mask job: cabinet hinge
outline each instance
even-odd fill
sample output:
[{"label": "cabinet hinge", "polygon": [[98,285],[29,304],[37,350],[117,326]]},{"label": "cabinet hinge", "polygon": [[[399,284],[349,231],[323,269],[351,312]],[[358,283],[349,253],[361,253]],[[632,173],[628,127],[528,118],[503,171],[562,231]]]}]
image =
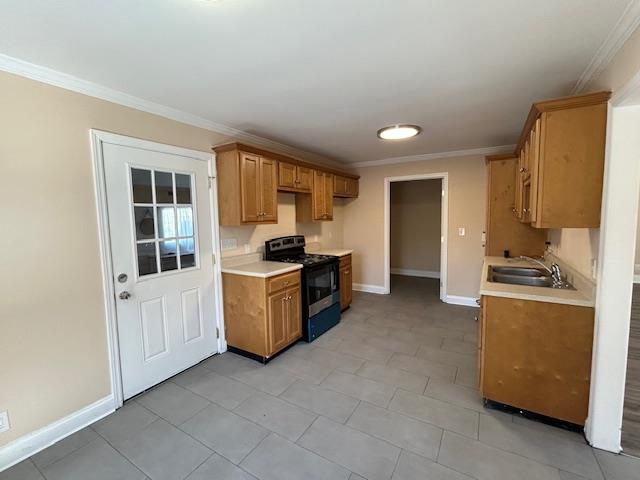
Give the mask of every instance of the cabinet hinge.
[{"label": "cabinet hinge", "polygon": [[208,179],[208,186],[211,190],[213,182],[213,180],[216,178],[213,176],[209,176]]},{"label": "cabinet hinge", "polygon": [[219,327],[216,327],[216,338],[220,338],[220,336]]},{"label": "cabinet hinge", "polygon": [[216,263],[216,255],[214,254],[212,254],[212,262],[214,266]]}]

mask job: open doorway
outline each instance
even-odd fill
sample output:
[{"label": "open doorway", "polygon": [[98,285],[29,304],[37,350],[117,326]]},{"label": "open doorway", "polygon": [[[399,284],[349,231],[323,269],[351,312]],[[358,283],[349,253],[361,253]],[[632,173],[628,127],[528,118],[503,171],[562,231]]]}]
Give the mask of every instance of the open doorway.
[{"label": "open doorway", "polygon": [[440,300],[446,299],[447,231],[447,174],[442,173],[385,178],[385,293],[390,293],[395,286],[409,284],[425,292],[432,290]]}]

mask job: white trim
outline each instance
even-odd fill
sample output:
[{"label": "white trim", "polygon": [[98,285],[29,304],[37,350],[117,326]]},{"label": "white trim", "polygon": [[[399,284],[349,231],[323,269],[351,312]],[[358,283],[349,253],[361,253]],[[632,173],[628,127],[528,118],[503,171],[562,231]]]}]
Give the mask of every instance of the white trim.
[{"label": "white trim", "polygon": [[44,427],[21,437],[0,448],[0,472],[43,450],[64,438],[112,413],[115,409],[114,397],[110,395]]},{"label": "white trim", "polygon": [[597,51],[589,64],[577,81],[571,93],[573,95],[583,92],[587,89],[591,81],[597,78],[606,68],[624,44],[640,24],[640,0],[631,0],[627,6],[619,19],[603,43]]},{"label": "white trim", "polygon": [[631,106],[639,100],[640,96],[640,71],[638,71],[624,86],[613,92],[611,99],[611,105],[615,105],[619,107],[626,106]]},{"label": "white trim", "polygon": [[106,321],[112,394],[115,407],[120,408],[124,402],[117,329],[115,295],[114,289],[111,250],[104,169],[103,144],[105,143],[182,156],[206,162],[208,166],[208,171],[213,178],[210,191],[210,206],[212,218],[212,247],[216,260],[213,269],[217,285],[214,301],[217,315],[217,326],[220,336],[217,342],[218,353],[226,350],[221,293],[222,279],[221,275],[219,230],[217,221],[218,211],[216,188],[215,169],[213,154],[149,141],[98,130],[91,129],[90,134],[98,226],[102,279]]},{"label": "white trim", "polygon": [[472,297],[457,296],[453,295],[447,295],[444,300],[445,303],[456,305],[460,305],[474,307],[479,308],[479,304],[477,303],[477,299]]},{"label": "white trim", "polygon": [[430,271],[413,269],[395,268],[391,268],[390,273],[394,275],[398,275],[414,277],[429,278],[437,279],[440,278],[440,271]]},{"label": "white trim", "polygon": [[422,154],[365,161],[345,164],[346,166],[356,168],[362,168],[393,164],[409,163],[429,160],[480,155],[488,155],[504,153],[511,153],[515,149],[516,145],[505,145],[501,146],[486,147],[471,149]]},{"label": "white trim", "polygon": [[386,294],[389,292],[386,292],[384,286],[365,284],[353,283],[352,288],[353,290],[362,292],[378,294]]},{"label": "white trim", "polygon": [[585,426],[586,437],[591,446],[616,453],[621,451],[621,433],[625,395],[625,388],[634,268],[636,226],[638,210],[638,195],[640,191],[640,169],[637,164],[640,153],[640,141],[635,133],[640,122],[640,106],[622,106],[611,100],[608,111],[606,147],[596,293],[594,335],[588,417]]},{"label": "white trim", "polygon": [[442,185],[441,224],[440,272],[440,299],[444,301],[447,295],[448,234],[448,172],[420,174],[392,177],[386,177],[384,180],[384,293],[390,293],[390,227],[390,187],[392,182],[397,182],[419,180],[441,179]]},{"label": "white trim", "polygon": [[34,64],[8,55],[0,54],[0,70],[78,93],[142,111],[193,126],[213,131],[230,137],[230,139],[242,141],[261,147],[297,157],[312,159],[320,163],[333,166],[345,166],[336,162],[332,162],[320,155],[302,150],[262,137],[233,128],[184,111],[147,100],[119,91],[46,67]]}]

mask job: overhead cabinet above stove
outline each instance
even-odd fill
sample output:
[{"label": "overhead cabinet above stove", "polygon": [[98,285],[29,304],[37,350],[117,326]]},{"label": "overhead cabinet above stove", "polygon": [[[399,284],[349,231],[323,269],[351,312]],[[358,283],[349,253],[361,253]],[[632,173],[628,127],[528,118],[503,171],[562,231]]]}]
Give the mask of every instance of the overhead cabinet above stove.
[{"label": "overhead cabinet above stove", "polygon": [[349,197],[354,198],[358,196],[358,176],[321,165],[312,164],[279,154],[239,143],[233,143],[214,148],[216,156],[219,215],[220,225],[229,226],[267,224],[277,223],[277,191],[296,193],[296,222],[333,221],[333,197]]}]

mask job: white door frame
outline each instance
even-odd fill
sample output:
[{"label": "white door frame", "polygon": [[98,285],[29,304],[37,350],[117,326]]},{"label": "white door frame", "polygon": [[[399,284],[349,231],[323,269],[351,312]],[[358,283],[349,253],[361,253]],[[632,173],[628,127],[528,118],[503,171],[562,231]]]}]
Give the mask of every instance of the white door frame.
[{"label": "white door frame", "polygon": [[607,141],[597,273],[597,284],[589,411],[584,430],[589,443],[595,447],[617,453],[621,451],[621,432],[624,403],[635,254],[636,226],[638,215],[638,199],[640,191],[640,142],[637,131],[640,120],[640,71],[624,87],[614,93],[609,103],[607,127]]},{"label": "white door frame", "polygon": [[384,294],[390,294],[390,284],[390,200],[391,183],[407,181],[440,179],[442,186],[441,221],[441,238],[440,261],[440,299],[446,302],[447,294],[447,256],[448,234],[448,172],[441,173],[419,174],[403,176],[387,177],[384,180],[384,279]]},{"label": "white door frame", "polygon": [[111,144],[136,148],[150,151],[183,156],[207,162],[211,187],[209,191],[210,201],[212,246],[214,254],[213,272],[215,277],[214,304],[219,335],[217,349],[219,353],[226,351],[227,347],[224,332],[222,292],[222,280],[220,262],[215,260],[220,258],[216,172],[213,154],[158,143],[98,130],[91,129],[90,133],[97,212],[101,267],[108,345],[112,394],[114,399],[114,408],[122,407],[124,401],[117,329],[115,291],[113,282],[112,251],[109,230],[104,163],[102,144]]}]

